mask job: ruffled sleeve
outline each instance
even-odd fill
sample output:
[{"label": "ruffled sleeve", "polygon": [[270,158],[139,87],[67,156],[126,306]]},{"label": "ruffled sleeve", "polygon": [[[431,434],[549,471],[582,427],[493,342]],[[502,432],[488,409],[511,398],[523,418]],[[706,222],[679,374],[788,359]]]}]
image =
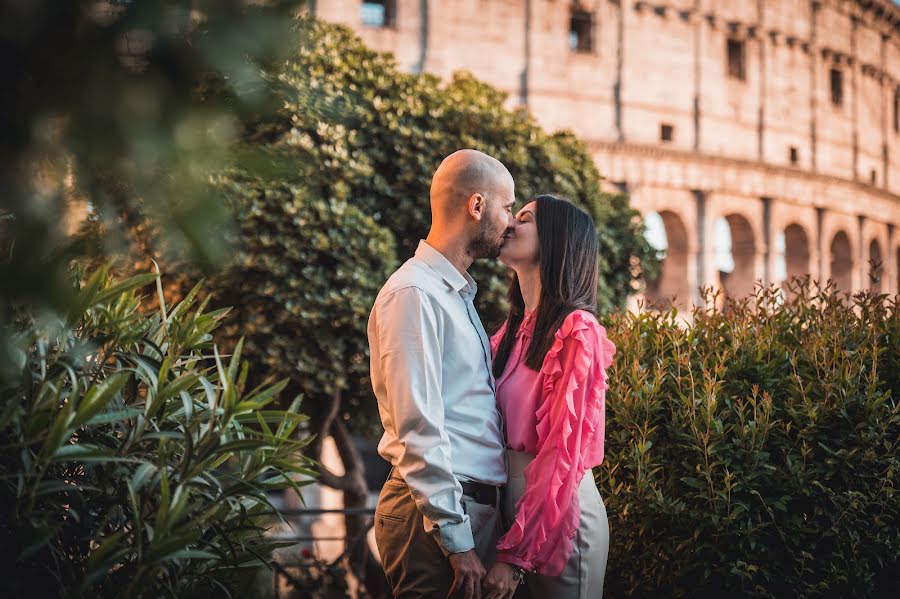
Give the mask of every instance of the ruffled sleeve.
[{"label": "ruffled sleeve", "polygon": [[498,542],[498,560],[550,576],[560,575],[572,551],[572,540],[580,521],[580,509],[577,490],[587,469],[600,463],[603,453],[605,391],[607,387],[605,369],[611,365],[615,347],[606,337],[606,332],[587,311],[575,311],[567,317],[558,331],[542,366],[543,388],[536,414],[538,439],[536,457],[525,469],[525,490],[516,505],[516,518],[511,528]]},{"label": "ruffled sleeve", "polygon": [[498,331],[491,336],[490,340],[490,345],[492,360],[495,356],[500,343],[507,328],[507,320],[503,324]]}]

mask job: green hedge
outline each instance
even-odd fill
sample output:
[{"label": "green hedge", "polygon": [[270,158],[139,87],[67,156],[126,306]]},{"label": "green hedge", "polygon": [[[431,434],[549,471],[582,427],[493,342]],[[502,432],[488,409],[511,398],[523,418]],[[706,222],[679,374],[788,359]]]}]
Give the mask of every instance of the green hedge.
[{"label": "green hedge", "polygon": [[619,351],[610,374],[605,462],[595,473],[609,512],[611,535],[607,588],[609,597],[719,597],[723,594],[766,597],[900,597],[900,509],[898,444],[900,440],[900,316],[896,301],[865,294],[850,299],[812,286],[808,280],[796,282],[783,306],[776,291],[758,289],[755,297],[717,309],[711,295],[707,307],[693,312],[693,326],[682,326],[675,311],[615,316],[607,325]]},{"label": "green hedge", "polygon": [[0,386],[0,597],[173,597],[222,596],[239,587],[248,573],[266,563],[277,544],[262,534],[278,515],[267,500],[267,492],[298,486],[292,479],[299,474],[311,475],[310,465],[297,451],[309,440],[294,433],[305,417],[296,412],[298,399],[289,410],[273,410],[269,407],[286,382],[247,389],[248,370],[241,358],[241,342],[225,356],[210,340],[229,309],[207,311],[209,297],[199,302],[200,284],[178,305],[162,305],[159,312],[142,314],[140,288],[152,294],[161,289],[157,275],[145,274],[115,282],[103,268],[75,287],[76,304],[68,314],[57,315],[21,310],[12,340],[19,376],[15,383]]}]

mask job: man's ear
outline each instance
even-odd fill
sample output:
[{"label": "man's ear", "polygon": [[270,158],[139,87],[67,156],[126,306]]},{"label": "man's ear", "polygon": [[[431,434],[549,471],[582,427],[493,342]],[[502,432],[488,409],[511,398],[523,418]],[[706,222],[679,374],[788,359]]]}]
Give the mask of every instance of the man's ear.
[{"label": "man's ear", "polygon": [[485,197],[479,193],[475,193],[468,198],[467,209],[471,217],[478,221],[483,217],[487,209]]}]

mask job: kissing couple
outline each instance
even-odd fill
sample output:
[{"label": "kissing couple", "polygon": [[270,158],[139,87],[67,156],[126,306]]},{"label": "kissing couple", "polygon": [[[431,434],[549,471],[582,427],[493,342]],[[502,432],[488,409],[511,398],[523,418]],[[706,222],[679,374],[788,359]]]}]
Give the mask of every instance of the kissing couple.
[{"label": "kissing couple", "polygon": [[[504,599],[514,597],[581,599],[601,597],[609,543],[607,515],[590,470],[602,462],[604,450],[606,373],[616,349],[595,317],[598,277],[598,234],[591,216],[571,202],[552,195],[539,195],[514,213],[514,179],[500,160],[467,148],[446,157],[434,174],[430,187],[431,228],[414,255],[387,280],[377,297],[368,322],[372,383],[385,432],[377,450],[394,467],[379,496],[375,517],[375,538],[387,579],[395,598]],[[478,287],[467,271],[475,259],[497,259],[513,271],[508,295],[510,306],[505,323],[489,339],[473,304]]]}]

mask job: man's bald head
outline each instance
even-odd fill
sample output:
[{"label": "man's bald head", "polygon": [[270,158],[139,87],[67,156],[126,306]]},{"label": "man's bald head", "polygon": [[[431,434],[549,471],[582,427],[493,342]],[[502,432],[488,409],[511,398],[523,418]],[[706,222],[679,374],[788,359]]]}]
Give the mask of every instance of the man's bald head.
[{"label": "man's bald head", "polygon": [[468,199],[475,194],[482,194],[488,201],[499,192],[509,190],[510,194],[514,188],[512,176],[500,161],[477,150],[464,149],[455,152],[444,159],[433,176],[430,192],[430,197],[433,219],[452,220],[458,215],[463,216]]}]

